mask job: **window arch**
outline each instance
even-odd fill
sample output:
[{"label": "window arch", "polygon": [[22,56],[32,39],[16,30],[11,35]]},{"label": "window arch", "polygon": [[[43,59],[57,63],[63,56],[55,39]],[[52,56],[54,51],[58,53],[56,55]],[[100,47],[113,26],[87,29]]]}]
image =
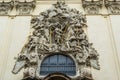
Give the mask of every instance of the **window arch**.
[{"label": "window arch", "polygon": [[60,73],[70,76],[75,76],[76,74],[76,70],[75,61],[74,63],[73,59],[66,55],[58,54],[54,54],[56,55],[51,55],[45,58],[41,64],[40,69],[40,75],[47,75],[53,73]]}]

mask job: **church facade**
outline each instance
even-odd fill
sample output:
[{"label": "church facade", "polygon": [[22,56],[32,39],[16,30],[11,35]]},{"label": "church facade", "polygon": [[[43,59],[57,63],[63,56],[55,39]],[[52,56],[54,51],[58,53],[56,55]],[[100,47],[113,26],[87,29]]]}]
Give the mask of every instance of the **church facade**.
[{"label": "church facade", "polygon": [[7,1],[0,1],[0,38],[1,36],[0,43],[0,80],[8,80],[6,79],[15,80],[120,80],[120,51],[120,36],[119,38],[120,30],[119,25],[120,25],[119,21],[120,15],[120,1],[114,0],[80,0],[65,0],[67,1],[61,0],[56,1],[52,0],[25,0],[21,0],[13,1],[15,0]]}]

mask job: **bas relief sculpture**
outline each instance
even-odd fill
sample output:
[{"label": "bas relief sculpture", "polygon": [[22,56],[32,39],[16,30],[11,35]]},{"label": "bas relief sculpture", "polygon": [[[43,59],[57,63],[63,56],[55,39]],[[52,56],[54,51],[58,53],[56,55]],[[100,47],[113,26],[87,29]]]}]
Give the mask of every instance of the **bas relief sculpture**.
[{"label": "bas relief sculpture", "polygon": [[86,18],[82,13],[75,9],[70,9],[65,3],[65,2],[58,1],[55,5],[54,3],[53,6],[49,9],[45,11],[40,13],[39,16],[35,17],[32,18],[31,23],[32,34],[28,36],[28,42],[26,43],[21,51],[18,55],[15,65],[12,71],[15,75],[16,74],[23,68],[24,68],[24,75],[23,80],[28,80],[32,79],[36,80],[40,80],[42,79],[39,73],[39,67],[41,62],[46,55],[55,54],[53,53],[61,52],[64,54],[72,56],[73,57],[77,65],[77,71],[78,73],[76,77],[75,76],[75,80],[81,80],[81,79],[86,77],[92,79],[90,68],[91,67],[92,67],[99,70],[100,68],[98,61],[99,55],[96,50],[92,47],[92,43],[89,43],[87,36],[84,31],[82,27],[86,26]]}]

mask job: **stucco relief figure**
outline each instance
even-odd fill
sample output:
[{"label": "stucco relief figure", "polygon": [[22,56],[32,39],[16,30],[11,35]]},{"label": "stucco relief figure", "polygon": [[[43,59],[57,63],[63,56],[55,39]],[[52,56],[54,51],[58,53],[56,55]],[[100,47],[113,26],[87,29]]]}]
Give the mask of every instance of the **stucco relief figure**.
[{"label": "stucco relief figure", "polygon": [[28,38],[27,42],[24,46],[20,53],[20,54],[17,59],[15,65],[13,69],[13,73],[17,73],[23,68],[25,69],[24,74],[24,80],[27,80],[36,78],[41,79],[41,74],[39,73],[40,69],[39,67],[41,66],[40,63],[44,58],[46,56],[57,54],[61,53],[66,55],[69,56],[74,59],[77,65],[78,74],[76,74],[76,80],[81,80],[81,79],[86,77],[90,77],[91,73],[88,69],[90,69],[90,67],[92,67],[99,70],[100,68],[98,61],[99,57],[97,56],[99,56],[97,52],[92,46],[92,44],[88,42],[87,36],[84,31],[83,28],[86,24],[86,17],[76,9],[71,9],[64,3],[66,2],[57,2],[57,3],[53,5],[53,7],[41,13],[40,14],[39,16],[32,18],[31,22],[31,26],[32,32]]},{"label": "stucco relief figure", "polygon": [[24,73],[24,78],[31,77],[29,78],[34,78],[35,76],[35,75],[36,70],[32,67],[28,67],[30,68],[25,68],[24,72],[23,75]]},{"label": "stucco relief figure", "polygon": [[35,49],[38,43],[39,39],[39,37],[35,36],[31,35],[33,36],[29,36],[29,40],[27,41],[30,41],[26,44],[25,45],[26,48],[27,46],[27,50],[30,51],[33,49]]},{"label": "stucco relief figure", "polygon": [[32,28],[37,28],[39,24],[39,21],[41,21],[37,18],[32,18],[31,23]]},{"label": "stucco relief figure", "polygon": [[22,54],[20,56],[19,54],[16,62],[12,71],[14,74],[17,74],[25,65],[28,60],[28,57],[26,55]]},{"label": "stucco relief figure", "polygon": [[89,67],[83,67],[81,70],[81,75],[82,73],[81,78],[85,78],[84,77],[88,79],[89,80],[89,79],[92,80],[92,75],[91,71]]},{"label": "stucco relief figure", "polygon": [[29,57],[29,64],[26,65],[24,72],[24,78],[28,77],[33,78],[36,76],[36,72],[39,59],[39,57],[36,51],[37,50],[32,50],[30,53],[28,59]]},{"label": "stucco relief figure", "polygon": [[37,64],[39,62],[37,62],[39,59],[37,52],[33,51],[31,51],[29,59],[31,64]]},{"label": "stucco relief figure", "polygon": [[61,26],[60,25],[56,25],[55,28],[54,33],[55,41],[58,45],[59,44],[61,43],[62,33]]}]

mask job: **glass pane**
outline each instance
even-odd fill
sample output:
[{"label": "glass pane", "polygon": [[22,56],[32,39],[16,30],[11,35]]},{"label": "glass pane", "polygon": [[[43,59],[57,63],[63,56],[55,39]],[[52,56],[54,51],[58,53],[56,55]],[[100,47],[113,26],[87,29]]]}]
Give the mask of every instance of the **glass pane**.
[{"label": "glass pane", "polygon": [[76,73],[76,67],[74,61],[72,60],[73,59],[68,56],[57,54],[55,55],[49,56],[43,60],[43,61],[40,68],[40,75],[46,75],[56,72],[65,74],[70,76],[74,76]]}]

